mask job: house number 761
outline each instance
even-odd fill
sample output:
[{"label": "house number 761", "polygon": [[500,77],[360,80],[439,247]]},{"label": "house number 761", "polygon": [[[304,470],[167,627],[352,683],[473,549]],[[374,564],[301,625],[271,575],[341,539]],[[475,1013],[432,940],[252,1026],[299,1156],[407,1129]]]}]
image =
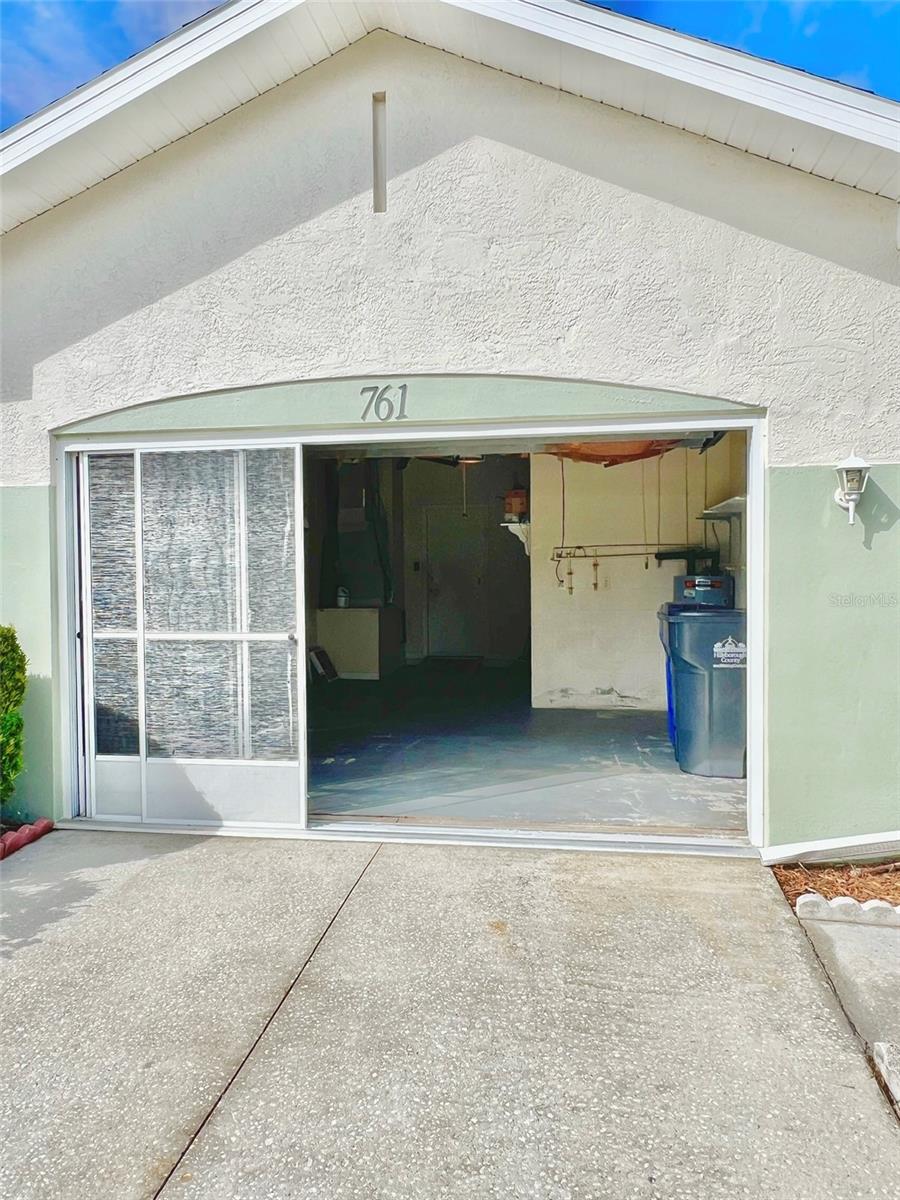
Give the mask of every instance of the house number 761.
[{"label": "house number 761", "polygon": [[395,390],[395,385],[387,384],[382,386],[372,385],[361,387],[360,396],[368,396],[368,400],[362,412],[361,421],[367,421],[372,413],[381,422],[407,419],[406,407],[407,393],[407,384],[396,385],[396,390],[399,394],[399,399],[397,403],[391,393]]}]

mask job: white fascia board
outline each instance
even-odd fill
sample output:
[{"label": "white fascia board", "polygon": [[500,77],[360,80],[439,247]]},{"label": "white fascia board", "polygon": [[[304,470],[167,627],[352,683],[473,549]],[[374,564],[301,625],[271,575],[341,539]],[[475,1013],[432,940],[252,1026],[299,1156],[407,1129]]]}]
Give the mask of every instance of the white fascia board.
[{"label": "white fascia board", "polygon": [[[900,105],[666,30],[596,9],[577,0],[433,0],[481,17],[508,25],[708,91],[775,112],[894,151],[900,150]],[[0,135],[0,174],[6,173],[287,12],[304,4],[308,0],[232,0]]]},{"label": "white fascia board", "polygon": [[498,3],[494,0],[444,0],[454,6],[491,19],[501,21],[696,87],[895,151],[900,151],[900,104],[795,70],[599,9],[578,0],[518,0],[513,4]]},{"label": "white fascia board", "polygon": [[5,174],[95,122],[301,4],[306,0],[233,0],[174,33],[6,131],[0,138],[0,175]]}]

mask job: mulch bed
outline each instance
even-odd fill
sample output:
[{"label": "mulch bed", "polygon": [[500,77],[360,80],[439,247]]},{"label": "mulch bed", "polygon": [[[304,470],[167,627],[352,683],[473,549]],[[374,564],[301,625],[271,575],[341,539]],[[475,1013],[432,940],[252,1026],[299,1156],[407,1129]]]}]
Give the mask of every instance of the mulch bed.
[{"label": "mulch bed", "polygon": [[867,865],[839,864],[812,865],[792,864],[773,867],[773,872],[789,903],[794,906],[798,897],[804,893],[815,892],[829,900],[846,895],[861,902],[874,899],[884,900],[893,905],[900,905],[900,860],[889,863]]}]

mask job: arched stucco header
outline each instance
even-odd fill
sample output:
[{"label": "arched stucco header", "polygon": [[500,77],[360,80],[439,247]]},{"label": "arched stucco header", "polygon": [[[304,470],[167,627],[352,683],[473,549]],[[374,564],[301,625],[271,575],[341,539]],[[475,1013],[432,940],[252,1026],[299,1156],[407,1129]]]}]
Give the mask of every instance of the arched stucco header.
[{"label": "arched stucco header", "polygon": [[726,400],[674,392],[596,382],[519,376],[449,375],[359,376],[267,385],[170,398],[126,407],[64,426],[54,431],[65,435],[261,429],[384,427],[401,426],[404,420],[416,424],[455,424],[471,422],[585,418],[666,418],[674,416],[757,415],[758,409]]}]

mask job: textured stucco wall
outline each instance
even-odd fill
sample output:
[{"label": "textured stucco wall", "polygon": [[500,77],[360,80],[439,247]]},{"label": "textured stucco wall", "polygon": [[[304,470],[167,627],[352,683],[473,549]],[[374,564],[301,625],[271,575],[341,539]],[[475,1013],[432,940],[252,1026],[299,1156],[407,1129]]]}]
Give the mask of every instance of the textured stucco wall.
[{"label": "textured stucco wall", "polygon": [[[36,484],[49,479],[48,429],[74,419],[165,396],[279,380],[369,372],[456,371],[515,372],[599,379],[697,392],[770,407],[772,462],[829,462],[854,446],[874,460],[900,457],[895,384],[900,373],[894,207],[890,203],[384,34],[376,35],[13,232],[4,239],[3,480]],[[371,199],[371,94],[388,93],[389,212],[375,216]]]}]

